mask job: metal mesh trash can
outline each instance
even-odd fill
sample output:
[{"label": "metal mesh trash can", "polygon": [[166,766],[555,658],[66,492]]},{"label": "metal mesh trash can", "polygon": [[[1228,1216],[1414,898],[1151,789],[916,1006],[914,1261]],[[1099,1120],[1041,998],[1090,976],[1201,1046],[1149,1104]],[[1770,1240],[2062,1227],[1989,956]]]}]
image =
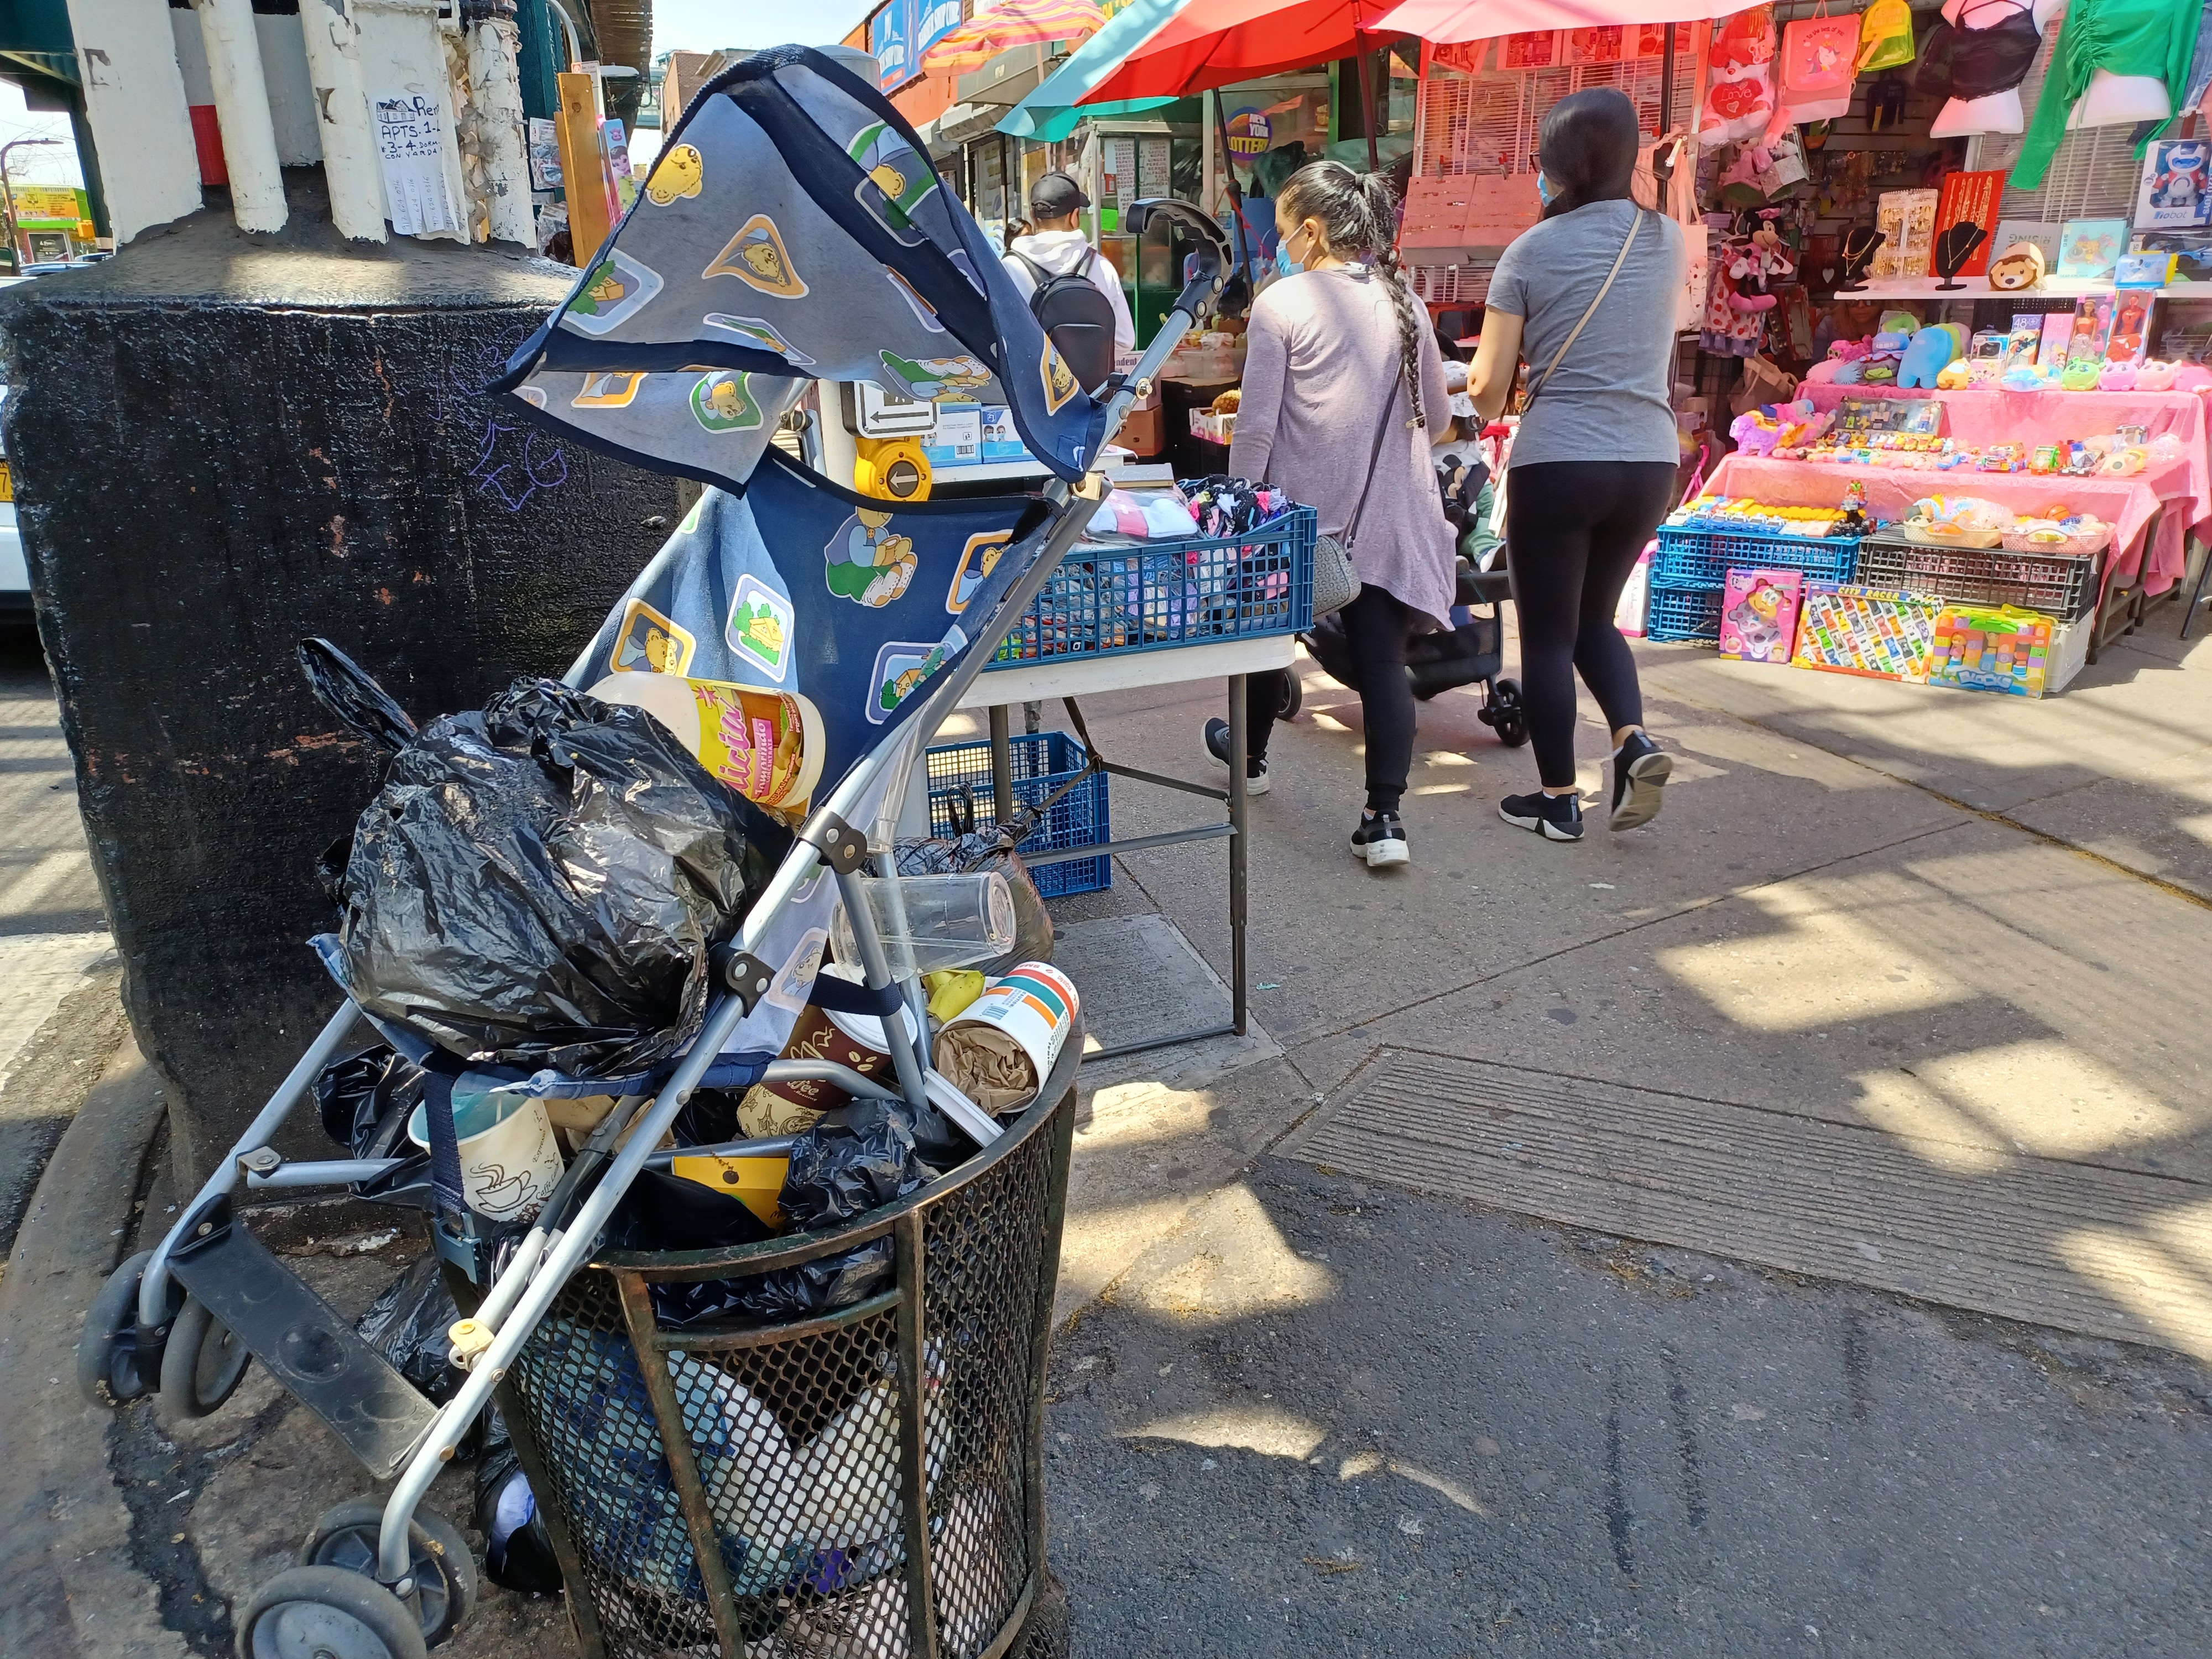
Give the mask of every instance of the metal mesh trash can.
[{"label": "metal mesh trash can", "polygon": [[[586,1654],[651,1659],[678,1654],[852,1659],[1054,1659],[1065,1651],[1064,1621],[1048,1633],[1031,1610],[1047,1597],[1042,1479],[1043,1380],[1073,1125],[1080,1035],[1073,1033],[1047,1088],[1000,1140],[949,1178],[843,1228],[710,1252],[604,1253],[566,1286],[501,1387],[502,1402],[563,1568]],[[653,1286],[665,1281],[722,1279],[837,1255],[886,1237],[895,1251],[896,1279],[878,1294],[829,1316],[773,1327],[672,1328],[656,1317]]]}]

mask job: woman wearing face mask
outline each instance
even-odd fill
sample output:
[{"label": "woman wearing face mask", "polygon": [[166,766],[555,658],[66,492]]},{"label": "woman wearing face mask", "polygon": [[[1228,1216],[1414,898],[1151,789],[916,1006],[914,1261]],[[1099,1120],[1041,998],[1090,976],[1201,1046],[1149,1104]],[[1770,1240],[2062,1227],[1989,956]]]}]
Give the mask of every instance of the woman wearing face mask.
[{"label": "woman wearing face mask", "polygon": [[1522,681],[1541,789],[1501,801],[1500,816],[1554,841],[1579,841],[1583,831],[1573,747],[1577,671],[1599,703],[1613,735],[1610,829],[1630,829],[1656,816],[1672,762],[1646,735],[1634,659],[1613,620],[1624,582],[1669,505],[1680,453],[1669,398],[1678,296],[1685,278],[1686,246],[1680,227],[1663,215],[1638,209],[1629,193],[1641,138],[1634,105],[1619,91],[1594,89],[1570,94],[1550,108],[1539,134],[1543,220],[1508,246],[1492,276],[1469,390],[1486,420],[1503,410],[1520,360],[1528,362],[1529,392],[1508,464],[1506,528],[1522,660]]},{"label": "woman wearing face mask", "polygon": [[[1286,180],[1276,201],[1279,277],[1251,309],[1242,400],[1227,468],[1234,476],[1272,484],[1317,510],[1320,530],[1348,544],[1361,592],[1341,615],[1364,716],[1367,803],[1351,839],[1352,853],[1373,868],[1407,862],[1410,851],[1399,810],[1410,769],[1415,728],[1414,702],[1404,666],[1408,638],[1442,625],[1454,599],[1453,538],[1434,480],[1427,425],[1449,420],[1449,396],[1436,340],[1406,288],[1395,251],[1396,201],[1386,181],[1327,161],[1306,166]],[[1267,741],[1284,688],[1274,675],[1255,677],[1249,700],[1248,790],[1266,791]],[[1229,757],[1228,722],[1215,719],[1205,729],[1206,749],[1225,765]]]}]

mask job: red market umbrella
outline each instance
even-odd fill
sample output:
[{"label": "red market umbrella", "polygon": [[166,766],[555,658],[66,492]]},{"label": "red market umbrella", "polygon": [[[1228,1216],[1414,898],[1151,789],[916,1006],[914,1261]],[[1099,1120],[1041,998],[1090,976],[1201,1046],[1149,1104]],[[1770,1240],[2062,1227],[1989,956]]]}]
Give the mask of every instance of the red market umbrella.
[{"label": "red market umbrella", "polygon": [[1004,51],[1026,45],[1040,45],[1062,40],[1083,41],[1105,26],[1105,15],[1094,0],[1001,0],[999,4],[949,31],[922,54],[921,68],[929,73],[958,73],[980,68]]},{"label": "red market umbrella", "polygon": [[[1152,97],[1178,97],[1275,73],[1309,68],[1362,51],[1362,37],[1401,34],[1410,31],[1382,29],[1389,0],[1189,0],[1189,3],[1127,58],[1120,67],[1084,96],[1083,104]],[[1364,41],[1368,50],[1383,43],[1377,39]]]},{"label": "red market umbrella", "polygon": [[1482,40],[1520,33],[1650,23],[1684,22],[1720,18],[1753,9],[1747,0],[1401,0],[1369,27],[1374,33],[1393,36],[1413,35],[1437,45]]}]

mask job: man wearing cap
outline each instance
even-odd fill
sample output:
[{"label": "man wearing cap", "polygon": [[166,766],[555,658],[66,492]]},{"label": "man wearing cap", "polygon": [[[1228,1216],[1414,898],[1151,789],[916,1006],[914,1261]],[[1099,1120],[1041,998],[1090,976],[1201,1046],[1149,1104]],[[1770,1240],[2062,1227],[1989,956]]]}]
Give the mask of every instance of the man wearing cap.
[{"label": "man wearing cap", "polygon": [[1123,352],[1134,348],[1134,327],[1117,270],[1091,246],[1078,226],[1078,216],[1091,202],[1074,179],[1062,170],[1044,173],[1031,187],[1028,202],[1033,228],[1013,241],[1004,262],[1024,301],[1030,301],[1040,285],[1059,276],[1081,275],[1107,299],[1112,309],[1115,346]]}]

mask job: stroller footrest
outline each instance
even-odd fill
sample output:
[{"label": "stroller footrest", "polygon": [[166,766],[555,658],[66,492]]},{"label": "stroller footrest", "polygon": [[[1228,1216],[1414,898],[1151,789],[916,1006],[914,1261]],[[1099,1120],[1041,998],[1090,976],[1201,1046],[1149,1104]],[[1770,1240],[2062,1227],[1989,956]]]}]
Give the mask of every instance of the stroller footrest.
[{"label": "stroller footrest", "polygon": [[177,1255],[171,1265],[177,1279],[237,1337],[283,1387],[321,1419],[376,1479],[389,1479],[405,1462],[437,1414],[437,1408],[357,1334],[353,1326],[297,1277],[235,1219],[226,1228]]}]

